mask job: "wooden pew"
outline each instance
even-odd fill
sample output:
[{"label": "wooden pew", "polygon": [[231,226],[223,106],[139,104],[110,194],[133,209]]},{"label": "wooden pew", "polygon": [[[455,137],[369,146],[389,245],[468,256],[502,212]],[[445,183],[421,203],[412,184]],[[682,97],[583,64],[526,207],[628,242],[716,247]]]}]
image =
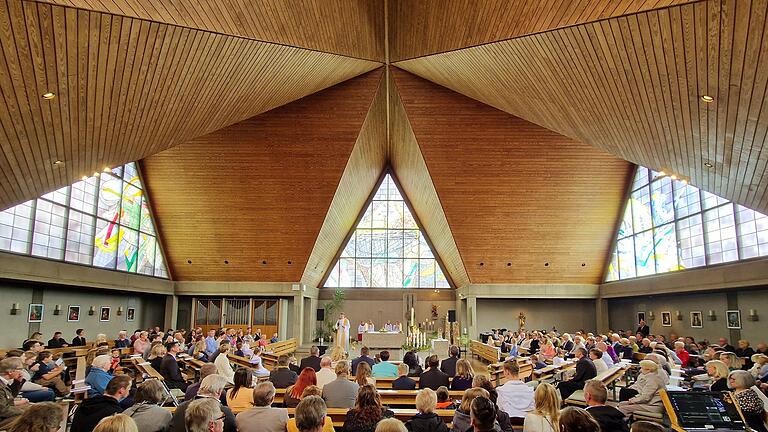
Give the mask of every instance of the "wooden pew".
[{"label": "wooden pew", "polygon": [[[620,366],[614,366],[597,375],[594,379],[600,380],[608,389],[615,388],[615,382],[623,376],[626,370],[626,369]],[[565,400],[565,405],[586,406],[586,403],[584,399],[584,394],[583,390],[578,390]]]},{"label": "wooden pew", "polygon": [[[333,421],[334,427],[342,427],[347,413],[348,409],[344,408],[327,408],[327,415],[330,416]],[[405,408],[394,408],[390,410],[394,412],[394,417],[404,422],[405,422],[417,414],[417,409]],[[435,410],[435,413],[447,424],[451,424],[455,410]],[[293,417],[295,414],[295,408],[288,408],[289,416]]]},{"label": "wooden pew", "polygon": [[499,362],[501,353],[497,347],[492,347],[482,343],[482,342],[476,340],[472,340],[470,344],[470,348],[471,354],[490,363],[495,363]]},{"label": "wooden pew", "polygon": [[280,355],[290,355],[296,352],[298,345],[296,338],[291,338],[286,340],[266,345],[261,355],[263,365],[270,370],[277,365],[277,360]]},{"label": "wooden pew", "polygon": [[[488,365],[488,372],[491,382],[496,386],[502,385],[506,380],[503,376],[503,366],[504,362],[496,362]],[[533,374],[533,366],[530,362],[528,357],[520,357],[516,358],[519,368],[519,378],[524,380]]]},{"label": "wooden pew", "polygon": [[[415,406],[415,401],[418,390],[403,390],[377,389],[383,405],[404,405]],[[284,402],[284,397],[287,389],[276,389],[275,393],[274,406],[282,406]],[[464,391],[449,391],[450,400],[459,400],[463,397]]]}]

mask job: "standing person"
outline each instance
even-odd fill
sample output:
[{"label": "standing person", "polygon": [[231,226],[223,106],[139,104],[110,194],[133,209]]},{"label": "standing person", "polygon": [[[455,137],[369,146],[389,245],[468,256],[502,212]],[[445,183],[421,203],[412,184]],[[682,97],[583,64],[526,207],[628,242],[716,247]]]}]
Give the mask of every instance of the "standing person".
[{"label": "standing person", "polygon": [[504,361],[503,368],[504,377],[508,379],[505,384],[497,388],[499,408],[508,414],[513,425],[520,425],[524,423],[524,419],[529,411],[534,410],[534,389],[519,379],[519,366],[516,360]]},{"label": "standing person", "polygon": [[647,326],[645,320],[640,318],[638,327],[635,333],[637,334],[641,334],[643,338],[647,338],[649,336],[650,332],[649,326]]},{"label": "standing person", "polygon": [[324,400],[329,408],[353,408],[359,388],[357,383],[349,380],[349,365],[347,361],[342,360],[337,362],[335,369],[337,379],[325,385],[322,392]]},{"label": "standing person", "polygon": [[92,398],[85,399],[75,413],[70,430],[70,432],[91,432],[102,419],[123,411],[118,403],[129,395],[132,383],[130,378],[126,375],[120,375],[112,378],[107,386],[103,395],[99,395]]},{"label": "standing person", "polygon": [[29,406],[29,402],[25,399],[16,399],[20,391],[23,379],[22,372],[24,366],[22,360],[17,357],[13,357],[0,360],[0,426],[6,426],[23,413],[23,408]]},{"label": "standing person", "polygon": [[451,346],[448,351],[449,357],[441,361],[440,370],[447,375],[452,378],[456,375],[456,365],[460,352],[458,346]]},{"label": "standing person", "polygon": [[344,312],[341,312],[337,321],[334,326],[334,328],[336,331],[336,342],[335,340],[336,348],[345,353],[349,353],[349,335],[350,323],[346,316]]},{"label": "standing person", "polygon": [[357,339],[358,342],[362,342],[363,336],[363,335],[367,330],[367,324],[363,321],[362,320],[358,326]]}]

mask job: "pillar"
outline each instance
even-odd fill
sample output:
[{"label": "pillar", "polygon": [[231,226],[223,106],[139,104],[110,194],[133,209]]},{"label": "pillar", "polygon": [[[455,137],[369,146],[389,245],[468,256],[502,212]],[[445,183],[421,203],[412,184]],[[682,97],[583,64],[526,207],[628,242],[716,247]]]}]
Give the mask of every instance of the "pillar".
[{"label": "pillar", "polygon": [[172,328],[176,328],[178,317],[178,296],[174,295],[166,296],[165,312],[164,317],[164,329]]},{"label": "pillar", "polygon": [[303,342],[303,331],[302,331],[304,324],[304,306],[303,295],[301,292],[297,292],[293,298],[293,308],[292,321],[290,324],[290,337],[295,337],[300,346]]},{"label": "pillar", "polygon": [[600,334],[606,331],[610,328],[610,323],[608,311],[608,307],[607,300],[599,297],[596,301],[596,308],[595,306],[596,314],[596,334]]},{"label": "pillar", "polygon": [[467,318],[466,323],[463,323],[462,334],[463,332],[463,328],[467,328],[467,333],[471,341],[472,340],[477,340],[479,337],[479,333],[477,321],[477,307],[476,309],[477,302],[475,296],[468,296],[466,299],[466,305],[467,309],[466,314]]}]

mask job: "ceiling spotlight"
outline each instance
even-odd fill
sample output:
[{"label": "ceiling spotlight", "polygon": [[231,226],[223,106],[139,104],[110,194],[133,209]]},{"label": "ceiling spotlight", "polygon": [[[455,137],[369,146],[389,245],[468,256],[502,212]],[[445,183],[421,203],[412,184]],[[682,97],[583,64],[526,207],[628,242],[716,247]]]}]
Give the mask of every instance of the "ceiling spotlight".
[{"label": "ceiling spotlight", "polygon": [[714,165],[710,162],[706,162],[705,161],[704,166],[708,168],[713,168]]},{"label": "ceiling spotlight", "polygon": [[41,95],[44,100],[50,100],[55,98],[55,94],[51,92],[47,92]]},{"label": "ceiling spotlight", "polygon": [[714,97],[707,95],[703,95],[699,98],[704,102],[706,103],[710,103],[714,102]]},{"label": "ceiling spotlight", "polygon": [[687,185],[688,183],[688,181],[684,179],[682,179],[681,182],[683,185]]},{"label": "ceiling spotlight", "polygon": [[672,175],[669,177],[673,180],[676,180],[677,178],[677,176],[676,175]]},{"label": "ceiling spotlight", "polygon": [[84,176],[80,179],[83,181],[87,181],[88,177],[89,176]]},{"label": "ceiling spotlight", "polygon": [[666,173],[664,171],[660,171],[659,170],[658,175],[662,177],[665,176],[666,176]]},{"label": "ceiling spotlight", "polygon": [[99,174],[99,173],[94,171],[95,172],[91,175],[93,176],[95,177],[100,175]]},{"label": "ceiling spotlight", "polygon": [[61,160],[57,160],[53,162],[53,165],[58,166],[65,164],[63,163],[65,162]]},{"label": "ceiling spotlight", "polygon": [[109,172],[112,170],[107,166],[106,165],[103,169],[104,172]]}]

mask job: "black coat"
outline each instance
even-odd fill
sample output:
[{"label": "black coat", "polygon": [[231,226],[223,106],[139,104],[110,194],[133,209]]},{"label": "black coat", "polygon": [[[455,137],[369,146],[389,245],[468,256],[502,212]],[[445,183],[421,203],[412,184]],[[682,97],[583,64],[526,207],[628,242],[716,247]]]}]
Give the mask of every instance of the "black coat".
[{"label": "black coat", "polygon": [[406,376],[402,376],[392,381],[392,390],[416,390],[416,381]]},{"label": "black coat", "polygon": [[639,326],[636,331],[635,334],[640,333],[644,336],[642,337],[649,337],[647,336],[651,333],[650,332],[649,326],[645,325],[643,326]]},{"label": "black coat", "polygon": [[301,360],[299,368],[302,370],[308,367],[314,369],[317,373],[321,368],[320,364],[321,360],[319,356],[309,356]]},{"label": "black coat", "polygon": [[158,371],[163,377],[169,388],[174,388],[186,390],[187,386],[184,378],[181,373],[178,363],[175,357],[170,354],[166,354],[162,359]]},{"label": "black coat", "polygon": [[357,358],[352,360],[351,365],[351,373],[352,375],[356,375],[357,368],[358,364],[359,364],[364,361],[365,362],[369,364],[372,369],[375,364],[375,361],[371,358],[367,356],[361,356]]},{"label": "black coat", "polygon": [[71,346],[85,346],[86,344],[86,340],[84,337],[76,336],[73,340]]},{"label": "black coat", "polygon": [[48,343],[47,347],[50,348],[61,348],[68,344],[67,343],[63,338],[53,339],[53,338],[48,341]]},{"label": "black coat", "polygon": [[593,407],[588,407],[587,410],[592,417],[599,423],[602,431],[619,432],[628,432],[629,430],[627,424],[624,420],[624,414],[613,406],[595,406]]},{"label": "black coat", "polygon": [[450,357],[441,361],[440,370],[446,374],[450,377],[454,377],[456,374],[456,364],[459,358],[455,357]]},{"label": "black coat", "polygon": [[75,414],[70,430],[70,432],[91,432],[102,419],[123,411],[116,399],[112,397],[101,395],[91,398],[85,399],[80,405]]},{"label": "black coat", "polygon": [[420,378],[419,385],[420,389],[426,388],[430,388],[434,390],[441,386],[449,387],[449,379],[448,375],[438,369],[432,368],[427,371],[423,373]]},{"label": "black coat", "polygon": [[597,376],[596,368],[593,362],[586,357],[582,357],[576,364],[576,371],[575,375],[571,381],[575,384],[578,383],[582,385],[587,381]]},{"label": "black coat", "polygon": [[434,413],[425,414],[419,413],[406,422],[405,425],[409,432],[450,432],[445,422],[436,414]]},{"label": "black coat", "polygon": [[279,367],[271,371],[269,381],[271,381],[276,388],[286,388],[296,383],[298,376],[295,372],[287,368],[283,367]]}]

